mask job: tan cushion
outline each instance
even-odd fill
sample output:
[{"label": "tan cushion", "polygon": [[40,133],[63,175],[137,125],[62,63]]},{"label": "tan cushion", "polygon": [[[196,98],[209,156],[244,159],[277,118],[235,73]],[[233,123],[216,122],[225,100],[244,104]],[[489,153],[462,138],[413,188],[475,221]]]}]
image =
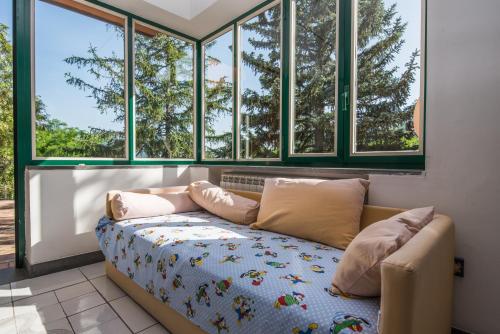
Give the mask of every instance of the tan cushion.
[{"label": "tan cushion", "polygon": [[193,202],[189,196],[188,192],[153,194],[149,194],[130,192],[117,192],[111,200],[111,208],[114,220],[121,220],[146,217],[159,216],[183,212],[198,211],[201,209],[197,204]]},{"label": "tan cushion", "polygon": [[357,234],[360,228],[360,220],[365,196],[369,181],[360,179],[330,180],[273,178],[275,179],[266,179],[261,202],[261,207],[256,224],[251,224],[251,228],[267,230],[323,243],[341,249],[345,249]]},{"label": "tan cushion", "polygon": [[381,263],[389,256],[398,250],[405,244],[419,231],[433,219],[434,213],[434,207],[426,207],[407,211],[394,216],[388,219],[380,221],[369,226],[359,233],[348,247],[336,269],[335,275],[333,279],[333,292],[347,296],[370,297],[380,296],[381,290]]},{"label": "tan cushion", "polygon": [[235,194],[225,190],[206,181],[198,181],[192,183],[189,187],[189,193],[193,201],[203,208],[212,213],[223,218],[235,223],[247,225],[251,223],[255,222],[259,209],[259,203],[255,201]]}]

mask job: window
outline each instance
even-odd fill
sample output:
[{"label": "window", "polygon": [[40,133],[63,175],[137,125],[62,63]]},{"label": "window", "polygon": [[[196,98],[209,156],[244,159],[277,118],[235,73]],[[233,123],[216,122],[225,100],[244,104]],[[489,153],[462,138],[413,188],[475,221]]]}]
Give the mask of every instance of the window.
[{"label": "window", "polygon": [[204,122],[203,126],[204,136],[204,159],[232,159],[232,152],[233,104],[233,31],[230,30],[204,44],[203,48],[204,60],[203,74],[204,82],[203,92],[204,96],[204,102],[203,115]]},{"label": "window", "polygon": [[291,141],[291,154],[336,154],[336,90],[337,52],[336,42],[337,38],[337,1],[311,0],[294,0],[292,4],[292,22],[294,22],[292,30],[292,56],[294,60],[291,64],[292,77],[293,101],[291,111],[292,136]]},{"label": "window", "polygon": [[280,101],[281,83],[281,8],[279,4],[261,12],[239,25],[240,40],[239,73],[239,159],[276,159],[280,157],[280,111],[281,105]]},{"label": "window", "polygon": [[158,159],[194,159],[194,44],[147,25],[134,22],[134,57],[135,115],[135,149],[137,158]]},{"label": "window", "polygon": [[34,140],[35,158],[126,158],[126,123],[125,42],[125,19],[98,8],[67,0],[48,1],[36,0],[34,4],[35,15],[34,54],[34,114],[35,136]]},{"label": "window", "polygon": [[12,8],[12,1],[0,1],[0,158],[0,199],[13,199],[14,195],[14,140],[13,87],[13,75],[12,20],[13,15]]},{"label": "window", "polygon": [[355,6],[353,77],[353,143],[352,152],[359,155],[370,153],[386,154],[392,152],[399,154],[421,154],[422,144],[422,136],[423,104],[421,84],[421,48],[422,12],[420,1],[394,0],[377,1],[371,0],[357,0]]}]

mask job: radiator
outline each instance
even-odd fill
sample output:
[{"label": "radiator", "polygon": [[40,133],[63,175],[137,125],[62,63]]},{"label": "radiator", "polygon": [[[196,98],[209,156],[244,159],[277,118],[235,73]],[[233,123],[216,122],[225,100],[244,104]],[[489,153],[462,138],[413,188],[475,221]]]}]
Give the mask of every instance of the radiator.
[{"label": "radiator", "polygon": [[266,176],[262,175],[228,174],[222,174],[220,187],[230,189],[247,191],[258,192],[262,192],[264,187],[264,183]]}]

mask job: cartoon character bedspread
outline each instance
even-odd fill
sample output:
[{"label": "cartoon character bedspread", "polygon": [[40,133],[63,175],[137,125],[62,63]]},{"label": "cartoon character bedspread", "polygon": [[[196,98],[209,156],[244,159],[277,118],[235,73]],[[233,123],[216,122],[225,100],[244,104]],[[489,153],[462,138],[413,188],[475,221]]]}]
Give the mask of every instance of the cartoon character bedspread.
[{"label": "cartoon character bedspread", "polygon": [[330,295],[328,291],[336,265],[344,252],[320,244],[261,230],[255,230],[231,223],[205,212],[187,213],[117,222],[102,217],[96,230],[100,246],[107,259],[119,270],[151,294],[183,315],[208,333],[269,333],[320,334],[377,333],[378,299],[352,300]]}]

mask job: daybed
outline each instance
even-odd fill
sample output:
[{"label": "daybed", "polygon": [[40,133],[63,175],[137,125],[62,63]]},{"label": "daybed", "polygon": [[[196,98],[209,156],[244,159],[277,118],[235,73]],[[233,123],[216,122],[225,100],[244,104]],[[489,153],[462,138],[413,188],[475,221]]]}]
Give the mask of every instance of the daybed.
[{"label": "daybed", "polygon": [[[362,299],[349,299],[331,295],[328,291],[335,268],[344,251],[313,242],[265,231],[256,231],[244,226],[233,224],[204,211],[113,222],[110,201],[115,192],[109,192],[106,201],[107,218],[101,219],[97,231],[101,248],[106,255],[106,274],[138,303],[174,334],[185,333],[319,333],[450,334],[453,276],[454,230],[450,217],[439,215],[404,246],[385,260],[382,265],[382,293],[380,298]],[[361,229],[404,210],[365,205],[361,221]],[[240,195],[259,201],[261,194],[230,190]],[[143,189],[134,191],[145,193],[161,193],[163,189]]]}]

